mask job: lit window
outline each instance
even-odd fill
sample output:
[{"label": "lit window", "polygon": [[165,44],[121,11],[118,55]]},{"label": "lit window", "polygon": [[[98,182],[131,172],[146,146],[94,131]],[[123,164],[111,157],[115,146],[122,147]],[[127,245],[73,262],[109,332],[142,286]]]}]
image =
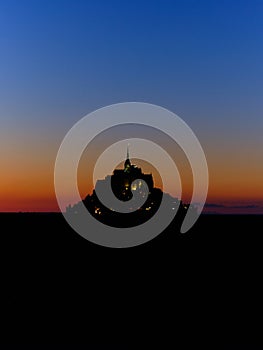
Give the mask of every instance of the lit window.
[{"label": "lit window", "polygon": [[136,191],[137,189],[137,185],[136,183],[132,184],[131,189],[131,190]]}]

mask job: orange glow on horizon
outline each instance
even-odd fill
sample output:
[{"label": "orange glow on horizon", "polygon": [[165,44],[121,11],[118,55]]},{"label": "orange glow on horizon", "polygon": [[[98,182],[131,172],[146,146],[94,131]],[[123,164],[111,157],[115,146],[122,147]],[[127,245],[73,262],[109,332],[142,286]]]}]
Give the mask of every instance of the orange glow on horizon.
[{"label": "orange glow on horizon", "polygon": [[[56,155],[59,145],[59,141],[47,144],[44,138],[40,140],[38,139],[23,145],[11,145],[10,148],[1,149],[0,196],[0,211],[4,212],[33,211],[58,211],[58,207],[54,190],[54,166]],[[246,155],[237,153],[236,150],[227,152],[219,152],[212,148],[206,152],[209,169],[209,189],[207,203],[218,203],[235,201],[250,203],[254,201],[263,201],[263,164],[256,159],[256,154],[253,159],[247,151]],[[96,154],[99,154],[105,145],[101,143],[101,147],[92,146],[80,163],[78,180],[79,190],[82,198],[91,193],[93,189],[91,168],[92,170],[96,160]],[[178,170],[181,176],[183,188],[182,200],[186,202],[190,201],[192,192],[192,184],[191,171],[187,170],[176,150],[170,149],[174,159],[179,162]],[[158,176],[153,173],[156,188],[161,186]],[[150,171],[147,167],[142,166],[142,170],[146,173]],[[171,185],[171,195],[173,190]]]}]

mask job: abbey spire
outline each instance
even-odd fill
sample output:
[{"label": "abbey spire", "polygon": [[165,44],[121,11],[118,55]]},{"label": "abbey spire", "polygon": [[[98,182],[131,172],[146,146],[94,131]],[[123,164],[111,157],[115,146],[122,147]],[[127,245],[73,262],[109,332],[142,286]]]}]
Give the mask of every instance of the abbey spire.
[{"label": "abbey spire", "polygon": [[124,170],[125,172],[129,172],[131,167],[131,163],[129,157],[129,144],[127,147],[127,155],[126,160],[124,164]]}]

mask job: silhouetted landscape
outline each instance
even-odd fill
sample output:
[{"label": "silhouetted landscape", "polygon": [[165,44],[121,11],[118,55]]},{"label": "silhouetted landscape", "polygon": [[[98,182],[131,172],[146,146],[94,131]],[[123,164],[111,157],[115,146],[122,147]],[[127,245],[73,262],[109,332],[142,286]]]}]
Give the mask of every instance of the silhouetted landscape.
[{"label": "silhouetted landscape", "polygon": [[[187,211],[191,210],[192,216],[197,216],[197,209],[192,205],[187,203],[183,203],[181,199],[175,198],[168,194],[163,192],[160,188],[155,187],[154,180],[152,174],[144,174],[142,169],[131,163],[128,147],[127,154],[123,169],[115,169],[112,175],[108,175],[103,179],[99,179],[96,183],[95,187],[91,195],[87,195],[82,201],[73,205],[69,204],[66,209],[66,214],[78,220],[78,215],[87,209],[92,216],[97,220],[107,225],[121,228],[139,225],[146,222],[155,215],[160,207],[162,201],[165,200],[165,210],[171,213],[176,213],[169,228],[179,232],[182,223]],[[114,197],[119,200],[119,203],[112,203],[112,207],[105,206],[98,197],[98,193],[101,193],[102,198],[109,197],[108,189],[111,189]],[[128,202],[129,207],[125,213],[119,212],[125,202]],[[118,206],[113,208],[114,204]],[[140,203],[144,204],[138,205]]]},{"label": "silhouetted landscape", "polygon": [[227,342],[237,342],[243,344],[261,344],[262,329],[259,320],[262,315],[262,288],[261,284],[262,266],[262,216],[226,216],[202,215],[192,229],[186,234],[180,234],[169,228],[157,237],[144,245],[125,249],[112,249],[96,245],[82,238],[69,227],[61,213],[2,213],[0,217],[2,226],[1,235],[1,264],[2,268],[1,289],[1,315],[3,322],[1,332],[2,341],[14,343],[47,343],[51,342],[71,344],[100,343],[122,343],[135,346],[157,344],[166,348],[170,344],[203,344],[223,344]]}]

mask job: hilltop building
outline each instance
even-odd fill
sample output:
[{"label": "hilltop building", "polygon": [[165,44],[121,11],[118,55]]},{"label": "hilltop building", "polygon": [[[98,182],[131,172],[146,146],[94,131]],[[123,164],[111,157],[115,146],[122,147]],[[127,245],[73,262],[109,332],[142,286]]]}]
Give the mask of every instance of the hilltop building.
[{"label": "hilltop building", "polygon": [[[177,216],[185,215],[186,211],[189,207],[189,205],[184,205],[179,199],[171,197],[169,194],[163,193],[161,189],[154,187],[154,183],[152,174],[143,174],[142,169],[131,163],[129,155],[129,149],[127,149],[127,155],[123,169],[115,169],[112,175],[108,175],[102,180],[98,180],[92,194],[87,196],[82,202],[92,215],[102,222],[117,227],[127,227],[137,225],[149,220],[158,209],[164,195],[171,202],[170,210],[174,210],[178,208]],[[110,185],[114,194],[120,201],[129,201],[131,212],[125,213],[120,213],[111,208],[104,206],[99,199],[96,193],[105,188],[105,185],[108,189]],[[133,199],[135,194],[146,199],[143,205],[138,210],[134,210],[133,205]],[[80,207],[79,203],[74,205],[67,207],[67,213],[72,214],[78,214]]]}]

